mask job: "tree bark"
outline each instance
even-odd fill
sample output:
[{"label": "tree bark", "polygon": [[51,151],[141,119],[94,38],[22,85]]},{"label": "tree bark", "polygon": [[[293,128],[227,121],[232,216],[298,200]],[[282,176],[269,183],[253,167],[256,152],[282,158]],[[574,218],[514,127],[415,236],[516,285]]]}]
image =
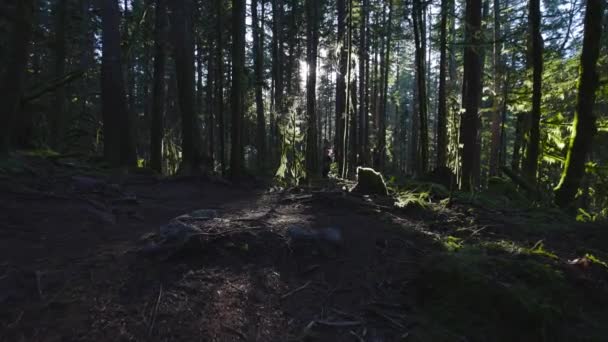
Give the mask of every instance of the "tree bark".
[{"label": "tree bark", "polygon": [[347,71],[347,51],[345,35],[346,27],[346,5],[345,0],[337,0],[337,40],[339,48],[339,68],[336,79],[336,91],[335,114],[335,143],[335,157],[338,162],[338,170],[343,171],[345,118],[346,103],[346,82],[345,78]]},{"label": "tree bark", "polygon": [[224,104],[224,69],[223,42],[224,44],[223,34],[224,2],[221,0],[215,0],[216,10],[216,32],[217,36],[216,49],[216,65],[217,69],[215,86],[216,90],[216,111],[219,124],[219,148],[220,162],[222,175],[226,176],[225,147],[225,133]]},{"label": "tree bark", "polygon": [[172,22],[173,33],[174,55],[178,92],[178,96],[181,115],[182,139],[182,160],[181,171],[188,173],[197,173],[199,169],[200,156],[200,152],[198,144],[199,135],[198,122],[196,117],[195,102],[195,72],[194,47],[193,24],[191,15],[192,11],[192,4],[191,0],[175,0],[171,2],[173,11]]},{"label": "tree bark", "polygon": [[[263,74],[263,46],[264,42],[263,25],[263,19],[258,21],[258,8],[257,10],[258,0],[252,0],[251,5],[252,19],[253,31],[252,29],[253,41],[253,50],[255,82],[255,99],[256,109],[257,129],[256,140],[258,169],[263,170],[266,165],[265,161],[266,157],[266,143],[265,120],[264,113],[263,90],[264,81]],[[262,2],[262,8],[264,5],[263,0]]]},{"label": "tree bark", "polygon": [[104,131],[104,157],[111,166],[126,166],[131,167],[136,166],[135,151],[131,151],[130,123],[126,97],[120,47],[121,38],[119,28],[120,13],[117,0],[101,0],[102,34],[102,41],[101,95]]},{"label": "tree bark", "polygon": [[425,69],[426,53],[426,36],[423,21],[423,12],[421,0],[414,0],[413,5],[413,16],[415,43],[415,55],[418,111],[418,126],[419,130],[418,137],[419,141],[417,145],[417,151],[416,174],[423,175],[428,169],[428,113],[426,75]]},{"label": "tree bark", "polygon": [[362,0],[359,36],[360,41],[359,52],[359,97],[360,101],[359,108],[359,123],[358,134],[359,132],[357,147],[358,163],[362,165],[366,165],[368,158],[368,149],[366,136],[368,123],[367,118],[367,103],[366,99],[367,95],[367,80],[366,76],[368,71],[367,69],[368,61],[367,32],[367,23],[369,0]]},{"label": "tree bark", "polygon": [[480,100],[481,66],[481,59],[478,51],[480,43],[481,30],[481,0],[467,0],[465,14],[465,40],[463,94],[462,99],[464,110],[461,119],[460,136],[461,154],[460,152],[462,168],[460,175],[460,186],[463,191],[473,191],[473,185],[474,169],[478,127],[478,112]]},{"label": "tree bark", "polygon": [[7,155],[12,141],[12,133],[16,120],[17,113],[19,112],[26,69],[28,60],[29,48],[33,27],[34,6],[35,0],[21,0],[17,2],[15,17],[15,23],[9,41],[8,48],[6,54],[6,64],[0,85],[0,104],[2,108],[0,116],[0,156]]},{"label": "tree bark", "polygon": [[500,6],[500,0],[493,0],[494,21],[493,42],[494,61],[493,59],[494,69],[493,83],[494,89],[492,112],[491,141],[491,146],[489,168],[489,177],[497,176],[499,172],[502,136],[501,132],[502,120],[501,108],[502,110],[502,101],[506,101],[499,95],[504,84],[503,73],[503,68],[501,55],[502,53],[502,36],[501,29]]},{"label": "tree bark", "polygon": [[442,0],[441,3],[440,40],[440,51],[439,74],[438,99],[437,124],[437,151],[436,168],[442,168],[446,166],[447,154],[447,93],[446,89],[447,67],[447,32],[448,10],[448,2],[451,0]]},{"label": "tree bark", "polygon": [[540,143],[541,94],[543,65],[543,40],[540,29],[541,21],[540,0],[530,0],[529,3],[529,57],[529,65],[533,70],[533,88],[532,101],[531,122],[529,134],[529,139],[523,166],[523,173],[528,182],[532,184],[536,184],[537,173]]},{"label": "tree bark", "polygon": [[604,8],[604,0],[588,0],[584,22],[584,34],[580,73],[578,85],[577,106],[573,124],[574,128],[571,137],[564,170],[560,182],[555,191],[555,203],[561,207],[566,207],[572,204],[578,191],[581,181],[585,173],[585,161],[591,149],[596,130],[596,118],[593,113],[593,109],[595,101],[595,94],[598,84],[599,78],[596,68],[599,55],[602,30],[602,16]]},{"label": "tree bark", "polygon": [[310,180],[320,177],[319,156],[317,142],[317,131],[316,126],[317,122],[316,103],[316,92],[317,58],[319,38],[319,13],[318,2],[314,0],[306,0],[307,34],[307,59],[308,69],[306,85],[307,132],[306,141],[306,163],[307,179]]},{"label": "tree bark", "polygon": [[232,116],[231,129],[231,179],[240,179],[243,175],[243,127],[244,105],[244,89],[245,77],[244,73],[245,51],[245,0],[232,0],[232,22],[233,26],[232,63],[232,82],[231,105]]},{"label": "tree bark", "polygon": [[[58,0],[54,9],[54,18],[55,22],[54,29],[54,69],[55,77],[59,78],[65,75],[66,71],[66,37],[67,15],[67,0]],[[49,113],[50,119],[50,128],[49,126],[50,139],[49,143],[52,148],[58,150],[62,148],[61,144],[65,134],[66,124],[67,119],[64,112],[65,106],[66,95],[64,86],[59,86],[54,93],[53,104]]]},{"label": "tree bark", "polygon": [[167,23],[166,5],[164,0],[156,0],[154,38],[155,39],[154,46],[154,73],[152,107],[151,128],[150,135],[151,139],[150,150],[150,167],[157,172],[162,173],[162,142],[164,129],[163,121],[165,101],[165,68],[166,64],[165,43]]}]

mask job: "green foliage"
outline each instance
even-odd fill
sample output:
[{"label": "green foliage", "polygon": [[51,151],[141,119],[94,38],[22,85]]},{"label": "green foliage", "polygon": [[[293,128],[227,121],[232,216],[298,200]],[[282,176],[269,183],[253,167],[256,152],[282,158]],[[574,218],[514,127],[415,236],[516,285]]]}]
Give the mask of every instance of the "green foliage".
[{"label": "green foliage", "polygon": [[427,209],[430,204],[430,192],[405,191],[400,191],[396,196],[395,206],[399,208],[412,208]]},{"label": "green foliage", "polygon": [[292,185],[297,186],[306,175],[305,170],[305,158],[304,143],[305,135],[300,126],[301,122],[299,121],[296,109],[292,108],[286,122],[279,124],[279,129],[282,137],[281,152],[281,157],[278,169],[275,174],[275,180],[282,185]]}]

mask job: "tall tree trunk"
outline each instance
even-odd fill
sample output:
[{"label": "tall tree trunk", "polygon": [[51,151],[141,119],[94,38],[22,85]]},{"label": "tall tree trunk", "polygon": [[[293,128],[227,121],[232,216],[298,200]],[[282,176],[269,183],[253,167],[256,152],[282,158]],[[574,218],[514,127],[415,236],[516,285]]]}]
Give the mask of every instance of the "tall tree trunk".
[{"label": "tall tree trunk", "polygon": [[442,168],[446,166],[447,154],[447,93],[446,89],[447,67],[447,32],[448,10],[448,2],[451,0],[442,0],[441,3],[440,40],[440,51],[439,74],[438,99],[437,124],[437,151],[436,168]]},{"label": "tall tree trunk", "polygon": [[523,174],[530,184],[536,184],[538,163],[540,144],[540,128],[541,106],[541,93],[543,65],[543,41],[540,29],[541,21],[540,0],[530,0],[529,3],[529,61],[528,66],[533,68],[533,88],[532,101],[531,122],[529,134],[529,139],[523,167]]},{"label": "tall tree trunk", "polygon": [[[195,101],[195,122],[200,128],[201,124],[197,118],[203,117],[205,111],[204,108],[204,98],[205,90],[203,84],[203,49],[202,40],[199,34],[197,34],[195,46],[196,51],[195,60],[196,73],[195,76],[196,80]],[[206,138],[202,139],[203,132],[196,137],[196,143],[200,144],[200,157],[206,156],[206,151],[203,146],[210,146],[208,142],[209,138],[208,134],[204,134]],[[205,129],[208,123],[205,119]]]},{"label": "tall tree trunk", "polygon": [[214,100],[215,92],[216,70],[215,65],[214,34],[214,30],[208,30],[207,72],[206,92],[207,108],[206,124],[207,130],[207,140],[208,144],[207,149],[207,155],[209,158],[209,164],[213,172],[215,169],[215,126],[216,128],[215,119],[215,104]]},{"label": "tall tree trunk", "polygon": [[224,42],[223,35],[224,5],[223,0],[215,0],[216,10],[216,32],[217,36],[216,49],[216,65],[217,69],[215,86],[216,88],[216,111],[219,124],[219,150],[221,170],[223,176],[226,176],[225,147],[225,133],[224,104],[224,65],[223,46]]},{"label": "tall tree trunk", "polygon": [[271,68],[272,78],[271,101],[271,130],[270,134],[272,139],[272,146],[277,146],[279,133],[278,126],[279,121],[286,116],[283,100],[283,41],[282,37],[283,33],[283,17],[284,11],[283,0],[272,0],[271,4],[273,14],[271,47],[272,51],[272,64]]},{"label": "tall tree trunk", "polygon": [[152,169],[158,172],[162,172],[162,142],[164,131],[163,119],[165,103],[165,68],[166,64],[165,43],[167,23],[166,5],[165,0],[156,0],[155,22],[154,35],[155,42],[154,43],[154,73],[152,107],[151,128],[150,135],[151,139],[150,148],[150,165]]},{"label": "tall tree trunk", "polygon": [[474,167],[478,129],[478,110],[480,101],[481,65],[481,57],[478,51],[479,50],[481,35],[481,0],[466,0],[465,27],[464,75],[463,86],[463,93],[462,100],[464,107],[464,112],[461,118],[460,138],[462,167],[460,175],[460,183],[461,189],[472,192],[473,188]]},{"label": "tall tree trunk", "polygon": [[[266,165],[265,161],[266,153],[266,143],[265,120],[264,113],[263,90],[264,81],[263,74],[263,54],[264,30],[263,19],[258,21],[258,17],[257,0],[252,0],[251,4],[252,20],[253,49],[255,84],[255,97],[256,109],[257,129],[256,140],[258,169],[263,170]],[[264,5],[262,0],[262,9]]]},{"label": "tall tree trunk", "polygon": [[135,166],[137,161],[133,158],[136,151],[131,151],[130,124],[126,98],[121,58],[120,36],[119,27],[120,14],[117,0],[101,0],[102,31],[102,59],[101,82],[101,95],[104,131],[104,157],[112,166]]},{"label": "tall tree trunk", "polygon": [[245,53],[245,0],[232,0],[232,32],[233,36],[232,49],[232,83],[231,106],[232,115],[231,130],[231,176],[234,180],[243,176],[243,127],[244,105],[244,91],[245,77],[244,73]]},{"label": "tall tree trunk", "polygon": [[388,0],[388,18],[386,23],[384,60],[382,61],[383,67],[383,71],[381,89],[382,94],[381,97],[381,109],[379,112],[378,146],[380,170],[384,171],[386,160],[387,151],[386,150],[386,124],[387,118],[388,96],[388,79],[390,68],[390,54],[391,48],[392,26],[393,0]]},{"label": "tall tree trunk", "polygon": [[337,0],[337,40],[339,48],[339,69],[337,74],[336,89],[335,116],[335,156],[338,163],[338,170],[343,171],[344,145],[344,141],[346,101],[346,82],[345,78],[347,71],[347,56],[347,49],[345,36],[346,28],[346,0]]},{"label": "tall tree trunk", "polygon": [[[58,0],[55,5],[54,12],[55,27],[54,30],[54,69],[55,77],[58,79],[64,76],[66,72],[66,37],[67,15],[67,0]],[[66,95],[64,86],[60,86],[55,91],[53,101],[53,105],[49,114],[50,118],[50,146],[57,150],[62,148],[61,143],[64,137],[66,128],[65,105]]]},{"label": "tall tree trunk", "polygon": [[593,113],[596,91],[599,79],[596,68],[599,55],[602,30],[602,19],[604,0],[588,0],[584,22],[584,34],[580,73],[578,85],[577,106],[573,123],[574,127],[569,146],[564,170],[560,182],[555,191],[555,202],[561,207],[567,207],[573,202],[585,172],[585,161],[591,150],[593,141],[596,131],[596,118]]},{"label": "tall tree trunk", "polygon": [[357,150],[358,158],[358,163],[362,165],[366,165],[368,158],[367,154],[368,149],[366,135],[368,123],[367,120],[367,103],[366,99],[367,93],[367,80],[366,76],[368,71],[367,69],[368,61],[367,32],[366,29],[368,12],[369,0],[362,0],[359,36],[360,41],[359,52],[359,97],[360,101],[359,108],[359,114],[358,123],[359,121]]},{"label": "tall tree trunk", "polygon": [[307,177],[309,181],[320,176],[319,157],[317,142],[316,115],[316,79],[317,57],[319,37],[319,13],[318,2],[314,0],[306,0],[307,32],[307,58],[308,70],[306,84],[307,131],[306,146],[306,165]]},{"label": "tall tree trunk", "polygon": [[199,171],[200,153],[198,143],[199,135],[198,122],[196,117],[195,102],[195,72],[194,47],[193,24],[191,16],[192,10],[192,0],[175,0],[170,3],[173,7],[172,25],[173,31],[174,54],[178,91],[178,96],[181,115],[182,139],[182,161],[181,170],[187,173],[195,173]]},{"label": "tall tree trunk", "polygon": [[15,23],[9,41],[7,52],[6,65],[0,83],[0,104],[2,108],[0,116],[0,156],[8,154],[12,139],[12,133],[16,120],[17,113],[19,112],[22,95],[22,91],[28,59],[29,48],[33,27],[34,6],[35,0],[22,0],[17,2],[15,17]]},{"label": "tall tree trunk", "polygon": [[500,0],[494,0],[493,3],[494,18],[493,45],[494,52],[493,56],[494,72],[493,81],[494,90],[492,110],[491,142],[491,146],[489,168],[489,173],[490,177],[497,176],[500,168],[500,152],[502,137],[501,133],[502,119],[501,109],[502,109],[501,101],[505,101],[505,99],[501,99],[500,95],[504,83],[503,74],[502,57],[501,59],[502,49],[501,18],[500,17]]},{"label": "tall tree trunk", "polygon": [[426,77],[425,66],[426,56],[426,37],[423,19],[423,12],[422,5],[419,0],[414,0],[413,5],[413,19],[414,25],[415,47],[416,80],[417,84],[418,119],[419,131],[418,139],[419,139],[417,155],[416,170],[418,175],[422,175],[428,170],[428,113]]}]

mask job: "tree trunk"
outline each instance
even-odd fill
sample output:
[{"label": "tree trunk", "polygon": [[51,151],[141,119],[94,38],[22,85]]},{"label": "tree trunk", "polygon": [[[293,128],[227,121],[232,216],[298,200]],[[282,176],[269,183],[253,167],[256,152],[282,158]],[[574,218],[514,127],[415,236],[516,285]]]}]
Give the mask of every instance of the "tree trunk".
[{"label": "tree trunk", "polygon": [[171,2],[173,12],[172,21],[173,34],[174,54],[178,91],[179,104],[181,113],[182,141],[182,161],[181,170],[187,173],[196,173],[199,169],[200,155],[198,143],[199,134],[198,123],[196,116],[195,103],[195,72],[194,47],[193,24],[191,16],[192,10],[192,4],[191,0],[175,0]]},{"label": "tree trunk", "polygon": [[[264,30],[263,19],[258,21],[258,17],[257,0],[252,0],[251,4],[252,20],[253,50],[255,81],[255,97],[256,109],[257,129],[256,140],[258,169],[263,170],[266,165],[265,161],[266,155],[266,143],[265,120],[264,113],[263,90],[264,81],[263,74],[263,54]],[[264,5],[263,0],[262,2],[262,8]]]},{"label": "tree trunk", "polygon": [[232,82],[231,105],[232,116],[231,129],[231,175],[232,179],[237,179],[243,177],[243,127],[244,105],[244,91],[245,77],[244,73],[245,51],[245,0],[232,0],[232,28],[233,32],[232,53]]},{"label": "tree trunk", "polygon": [[602,19],[604,0],[588,0],[584,22],[584,34],[580,73],[578,85],[577,106],[573,123],[574,127],[571,137],[564,170],[560,182],[555,191],[555,203],[561,207],[568,207],[574,200],[585,172],[585,161],[591,149],[596,130],[596,118],[593,113],[596,91],[599,79],[596,67],[599,55],[602,30]]},{"label": "tree trunk", "polygon": [[413,14],[415,45],[415,57],[418,104],[418,124],[419,130],[418,139],[419,139],[417,152],[416,173],[421,176],[428,171],[428,134],[427,93],[425,65],[426,57],[426,36],[423,21],[423,12],[422,5],[419,0],[414,0],[413,5]]},{"label": "tree trunk", "polygon": [[22,91],[28,59],[29,46],[33,28],[34,4],[35,0],[21,0],[17,2],[15,17],[15,24],[8,45],[6,63],[0,85],[0,104],[2,108],[0,116],[0,156],[8,154],[12,139],[12,132],[16,121],[16,117],[20,109],[20,104],[22,96]]},{"label": "tree trunk", "polygon": [[494,90],[492,110],[491,145],[489,168],[489,177],[497,176],[499,172],[502,135],[501,133],[502,119],[501,109],[502,109],[501,101],[505,101],[505,99],[501,99],[500,94],[504,83],[503,74],[503,69],[501,56],[502,52],[502,40],[500,10],[500,0],[494,0],[494,25],[493,40],[494,58],[493,62],[494,66],[494,74],[493,79]]},{"label": "tree trunk", "polygon": [[463,94],[462,99],[464,110],[461,119],[460,135],[461,153],[461,161],[462,167],[460,175],[460,183],[461,189],[472,192],[473,188],[474,167],[478,129],[478,110],[480,101],[481,65],[481,59],[478,51],[480,43],[481,33],[481,0],[466,0],[465,27],[464,75],[463,86]]},{"label": "tree trunk", "polygon": [[[54,12],[55,27],[54,28],[54,69],[55,77],[58,79],[64,76],[66,72],[66,37],[67,15],[67,0],[58,0],[55,5]],[[64,112],[66,95],[64,86],[59,86],[54,93],[53,103],[50,114],[50,125],[49,129],[50,137],[49,143],[52,148],[58,150],[62,148],[61,143],[65,135],[66,123],[67,119]]]},{"label": "tree trunk", "polygon": [[136,151],[130,151],[130,123],[127,105],[124,82],[124,75],[122,69],[119,24],[120,18],[118,0],[102,0],[101,5],[102,29],[102,41],[101,95],[104,131],[104,155],[109,164],[113,166],[136,166],[136,161],[133,157]]},{"label": "tree trunk", "polygon": [[385,40],[385,49],[383,65],[383,71],[381,89],[382,94],[381,97],[381,109],[379,112],[380,117],[379,118],[378,149],[380,170],[384,171],[386,160],[387,151],[386,150],[386,124],[387,118],[388,96],[388,79],[390,68],[390,54],[391,48],[392,26],[393,0],[388,0],[388,17],[386,25]]},{"label": "tree trunk", "polygon": [[153,92],[152,105],[151,129],[150,134],[151,139],[150,150],[150,167],[154,170],[162,174],[162,141],[164,132],[163,121],[165,101],[165,68],[166,62],[165,45],[167,22],[166,7],[165,0],[156,0],[155,24],[154,33],[155,44]]},{"label": "tree trunk", "polygon": [[369,0],[362,0],[362,4],[360,20],[360,28],[359,37],[360,41],[359,52],[359,97],[360,101],[359,108],[359,125],[358,132],[359,134],[357,147],[358,163],[362,165],[366,165],[368,158],[367,154],[368,149],[366,135],[368,123],[367,118],[367,103],[366,99],[367,95],[367,86],[368,58],[367,35],[366,29],[368,12]]},{"label": "tree trunk", "polygon": [[320,177],[319,158],[317,142],[316,115],[316,79],[317,57],[319,37],[319,13],[318,2],[314,0],[306,0],[307,34],[307,57],[308,71],[306,83],[306,96],[307,122],[306,153],[306,163],[307,179],[310,180]]},{"label": "tree trunk", "polygon": [[343,170],[344,147],[345,115],[346,105],[345,107],[346,97],[346,83],[345,78],[347,71],[347,51],[345,35],[346,27],[346,7],[345,0],[337,0],[337,40],[339,48],[339,68],[336,79],[336,91],[335,114],[335,156],[338,163],[338,170]]},{"label": "tree trunk", "polygon": [[541,95],[543,64],[543,39],[540,30],[541,21],[540,0],[529,0],[529,26],[530,30],[529,35],[529,61],[528,66],[533,68],[533,85],[531,122],[529,134],[529,139],[523,167],[523,172],[524,176],[530,184],[536,184],[540,142]]},{"label": "tree trunk", "polygon": [[226,176],[225,147],[225,133],[224,104],[224,75],[223,36],[224,4],[223,0],[215,0],[217,14],[216,15],[216,28],[217,40],[216,45],[216,66],[217,68],[215,85],[216,89],[216,111],[219,124],[218,126],[219,130],[219,148],[220,162],[222,175]]},{"label": "tree trunk", "polygon": [[437,124],[437,151],[436,168],[442,168],[446,166],[447,154],[447,99],[446,95],[447,61],[447,31],[448,9],[448,2],[451,0],[442,0],[441,3],[440,40],[440,51],[439,74],[438,99]]}]

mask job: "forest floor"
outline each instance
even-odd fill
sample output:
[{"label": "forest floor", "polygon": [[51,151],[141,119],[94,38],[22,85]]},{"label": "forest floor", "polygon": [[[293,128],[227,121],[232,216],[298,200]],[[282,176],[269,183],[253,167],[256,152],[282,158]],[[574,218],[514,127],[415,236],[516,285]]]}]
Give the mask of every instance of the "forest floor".
[{"label": "forest floor", "polygon": [[[332,181],[305,189],[283,189],[258,185],[232,185],[218,179],[175,178],[165,180],[149,174],[114,175],[77,160],[21,154],[0,165],[0,341],[535,341],[605,341],[608,334],[608,264],[608,229],[603,225],[578,223],[554,209],[516,203],[503,194],[456,195],[448,199],[436,185],[419,183],[406,185],[389,198],[358,196],[343,190],[344,184]],[[160,228],[178,220],[195,227],[198,234],[183,243],[161,243]],[[330,227],[339,232],[339,243],[311,239],[302,245],[289,231],[295,227],[320,233]]]}]

